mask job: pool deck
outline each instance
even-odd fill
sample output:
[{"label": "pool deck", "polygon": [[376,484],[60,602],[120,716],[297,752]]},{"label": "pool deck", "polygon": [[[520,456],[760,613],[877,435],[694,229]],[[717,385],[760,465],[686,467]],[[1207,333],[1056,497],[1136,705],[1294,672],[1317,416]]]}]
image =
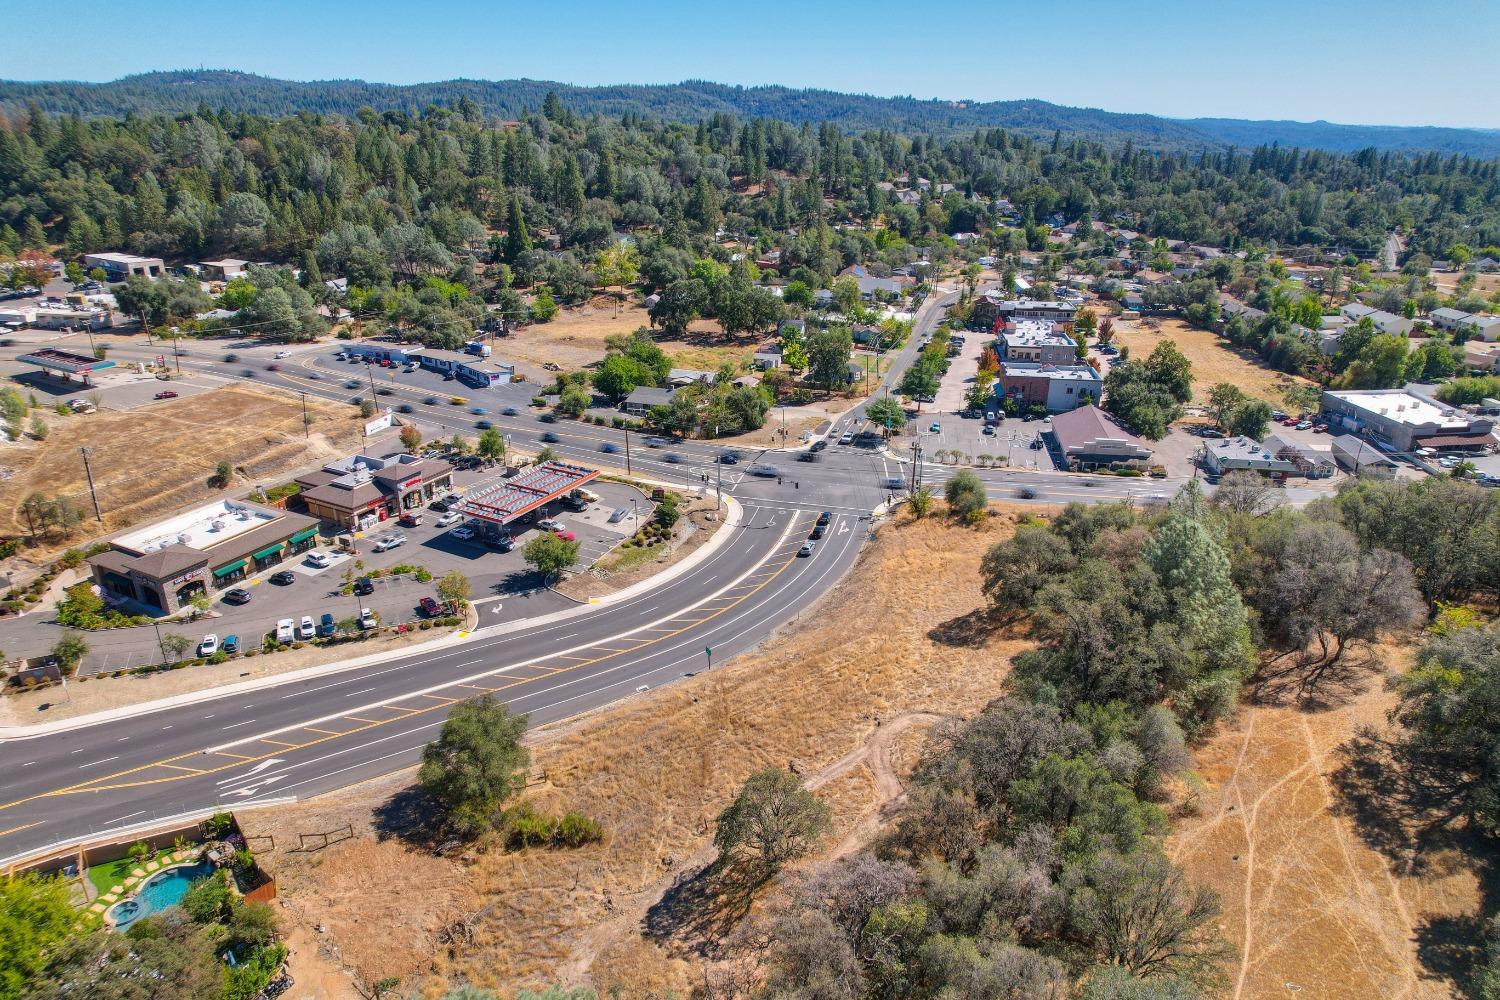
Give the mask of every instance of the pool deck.
[{"label": "pool deck", "polygon": [[112,905],[134,894],[138,886],[147,879],[162,871],[196,861],[201,854],[202,847],[177,849],[165,858],[148,862],[131,870],[121,884],[113,886],[105,893],[93,901],[86,909],[98,920],[103,920],[103,915]]}]

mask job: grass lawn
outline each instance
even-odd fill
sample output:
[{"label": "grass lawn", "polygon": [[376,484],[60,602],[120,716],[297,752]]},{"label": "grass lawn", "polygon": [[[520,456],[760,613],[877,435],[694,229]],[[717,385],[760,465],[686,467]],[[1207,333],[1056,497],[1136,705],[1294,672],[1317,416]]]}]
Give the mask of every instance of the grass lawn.
[{"label": "grass lawn", "polygon": [[[98,891],[99,895],[107,894],[114,886],[123,885],[125,879],[139,865],[127,856],[118,860],[91,866],[87,869],[86,876]],[[155,853],[153,860],[160,862],[169,857],[173,852],[173,848],[169,847]]]}]

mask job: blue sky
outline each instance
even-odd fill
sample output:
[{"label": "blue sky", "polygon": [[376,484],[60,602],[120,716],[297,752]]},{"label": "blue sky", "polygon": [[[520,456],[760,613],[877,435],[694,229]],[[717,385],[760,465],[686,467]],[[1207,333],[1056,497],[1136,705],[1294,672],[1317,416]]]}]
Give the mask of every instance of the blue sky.
[{"label": "blue sky", "polygon": [[1181,117],[1209,116],[1500,127],[1500,79],[1493,71],[1493,54],[1500,43],[1500,3],[1493,0],[1261,0],[1255,3],[1210,0],[914,2],[629,0],[446,0],[428,5],[410,0],[258,0],[238,5],[162,0],[130,5],[74,0],[65,6],[26,0],[0,0],[0,22],[7,28],[0,78],[103,80],[152,69],[231,68],[291,79],[355,78],[403,84],[456,77],[549,79],[581,84],[674,82],[693,78],[743,84],[773,83],[886,95],[980,99],[1039,98],[1057,103]]}]

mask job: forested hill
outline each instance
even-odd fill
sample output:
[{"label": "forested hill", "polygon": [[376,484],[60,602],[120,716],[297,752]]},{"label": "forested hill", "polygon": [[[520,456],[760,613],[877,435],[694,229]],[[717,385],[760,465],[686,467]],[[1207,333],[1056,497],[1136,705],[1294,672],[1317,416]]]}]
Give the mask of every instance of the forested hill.
[{"label": "forested hill", "polygon": [[1431,150],[1482,157],[1500,157],[1500,131],[1210,119],[1190,121],[1061,106],[1038,100],[971,102],[888,98],[772,86],[746,88],[699,81],[678,84],[583,87],[534,80],[457,80],[401,86],[346,80],[307,82],[286,81],[229,71],[179,71],[142,74],[100,84],[65,82],[0,82],[0,107],[15,109],[33,101],[49,112],[111,117],[132,113],[183,113],[201,106],[278,116],[304,111],[352,115],[359,109],[418,111],[432,104],[452,105],[465,96],[490,115],[513,119],[540,107],[548,91],[556,91],[566,104],[583,114],[644,114],[675,121],[699,121],[724,112],[741,118],[766,117],[794,123],[830,121],[850,130],[883,129],[905,132],[957,132],[1000,127],[1040,138],[1056,131],[1118,147],[1131,140],[1137,146],[1176,151],[1276,143],[1345,152],[1370,147],[1394,150]]}]

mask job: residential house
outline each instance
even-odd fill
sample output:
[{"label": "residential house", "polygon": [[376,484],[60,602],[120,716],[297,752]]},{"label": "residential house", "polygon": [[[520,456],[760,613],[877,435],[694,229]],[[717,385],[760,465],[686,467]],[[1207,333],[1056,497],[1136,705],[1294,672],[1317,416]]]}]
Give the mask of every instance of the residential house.
[{"label": "residential house", "polygon": [[1432,310],[1427,319],[1436,327],[1442,330],[1453,331],[1457,330],[1462,322],[1471,318],[1471,314],[1449,307],[1443,307]]},{"label": "residential house", "polygon": [[783,362],[784,349],[782,343],[776,342],[763,345],[757,348],[752,357],[753,366],[762,370],[779,369]]},{"label": "residential house", "polygon": [[1480,371],[1488,373],[1500,371],[1500,344],[1495,344],[1482,341],[1469,341],[1464,344],[1464,363],[1466,368],[1473,371]]},{"label": "residential house", "polygon": [[667,382],[670,387],[679,388],[694,384],[711,384],[717,380],[717,373],[708,371],[676,368],[671,368],[668,374]]},{"label": "residential house", "polygon": [[644,418],[652,407],[671,404],[676,389],[649,387],[642,386],[633,390],[621,404],[621,408],[629,417]]},{"label": "residential house", "polygon": [[1073,471],[1082,471],[1100,468],[1135,467],[1150,461],[1153,451],[1146,443],[1097,406],[1088,404],[1054,417],[1049,430],[1056,446]]}]

